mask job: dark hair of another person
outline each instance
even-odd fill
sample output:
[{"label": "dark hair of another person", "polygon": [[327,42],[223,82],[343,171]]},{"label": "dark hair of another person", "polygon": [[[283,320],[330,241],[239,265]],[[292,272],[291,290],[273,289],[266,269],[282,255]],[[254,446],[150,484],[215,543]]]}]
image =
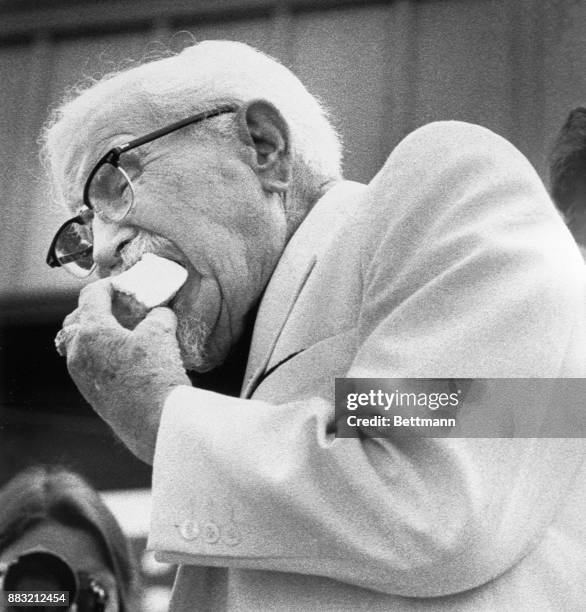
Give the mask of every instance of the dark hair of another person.
[{"label": "dark hair of another person", "polygon": [[134,608],[136,585],[136,573],[134,560],[127,540],[116,520],[96,491],[78,474],[62,468],[40,466],[28,469],[18,474],[0,490],[0,551],[5,549],[38,524],[51,520],[63,525],[84,530],[93,536],[99,545],[116,580],[119,597],[119,605],[121,612],[128,612]]},{"label": "dark hair of another person", "polygon": [[560,211],[567,214],[572,205],[577,199],[578,193],[586,193],[586,108],[578,107],[570,112],[555,141],[551,150],[549,163],[550,175],[550,189],[552,198]]}]

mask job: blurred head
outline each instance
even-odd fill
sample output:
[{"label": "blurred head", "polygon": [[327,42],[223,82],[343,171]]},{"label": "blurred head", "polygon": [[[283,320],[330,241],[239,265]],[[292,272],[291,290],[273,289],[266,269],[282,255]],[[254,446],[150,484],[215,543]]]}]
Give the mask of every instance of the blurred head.
[{"label": "blurred head", "polygon": [[136,584],[134,565],[128,544],[118,524],[95,490],[78,475],[66,470],[54,468],[36,467],[25,471],[15,477],[0,490],[0,565],[5,566],[15,561],[25,553],[32,551],[45,551],[61,557],[75,572],[85,573],[96,579],[107,592],[109,597],[108,612],[122,612],[132,610]]},{"label": "blurred head", "polygon": [[193,114],[233,103],[237,110],[190,126],[126,153],[121,160],[135,187],[135,207],[120,224],[94,218],[94,259],[102,276],[119,272],[134,263],[144,251],[152,251],[185,264],[190,278],[172,305],[179,321],[178,335],[186,368],[205,372],[223,361],[244,330],[248,315],[257,302],[289,238],[314,203],[340,177],[340,143],[322,108],[292,73],[276,61],[241,43],[211,40],[192,46],[178,55],[148,63],[111,76],[80,92],[56,111],[44,134],[45,151],[57,199],[73,211],[79,210],[85,180],[98,159],[111,148]]},{"label": "blurred head", "polygon": [[568,227],[581,247],[586,247],[586,108],[576,108],[570,112],[554,143],[550,157],[550,180],[552,197],[556,205],[565,217]]}]

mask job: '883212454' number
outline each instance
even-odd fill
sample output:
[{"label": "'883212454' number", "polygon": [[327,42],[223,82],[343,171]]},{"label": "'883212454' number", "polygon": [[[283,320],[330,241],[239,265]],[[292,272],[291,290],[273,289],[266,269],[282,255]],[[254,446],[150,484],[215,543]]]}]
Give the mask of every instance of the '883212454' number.
[{"label": "'883212454' number", "polygon": [[31,607],[52,605],[69,607],[69,591],[4,591],[4,597],[5,601],[8,605],[29,606]]}]

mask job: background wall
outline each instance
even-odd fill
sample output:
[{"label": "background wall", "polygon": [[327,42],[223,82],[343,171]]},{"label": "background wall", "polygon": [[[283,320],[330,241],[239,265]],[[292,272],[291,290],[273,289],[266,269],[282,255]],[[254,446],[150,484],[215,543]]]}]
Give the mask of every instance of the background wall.
[{"label": "background wall", "polygon": [[[0,349],[0,485],[26,464],[41,461],[64,463],[82,472],[101,489],[149,487],[150,469],[133,458],[80,398],[54,349],[53,338],[64,316],[74,307],[78,288],[65,274],[45,267],[44,258],[54,230],[65,220],[65,213],[53,207],[38,159],[37,139],[42,124],[65,90],[85,76],[95,76],[167,47],[177,51],[195,39],[226,38],[247,42],[281,59],[327,106],[346,143],[345,169],[347,178],[368,182],[400,139],[415,127],[436,119],[457,119],[481,123],[511,140],[528,156],[546,181],[546,155],[550,143],[571,108],[586,103],[586,3],[570,0],[400,0],[384,2],[273,0],[77,0],[0,0],[0,311],[2,318]],[[231,372],[218,374],[209,385],[225,385]]]},{"label": "background wall", "polygon": [[346,142],[346,176],[368,182],[400,139],[412,129],[431,120],[448,118],[479,122],[510,139],[525,152],[544,176],[544,155],[553,135],[571,107],[586,101],[586,37],[580,36],[586,25],[586,4],[574,1],[500,0],[401,0],[386,2],[347,2],[234,0],[187,2],[158,1],[44,2],[19,1],[0,2],[0,82],[2,101],[0,108],[0,192],[2,199],[0,226],[3,264],[0,268],[0,300],[7,301],[35,300],[35,309],[49,309],[45,294],[69,295],[74,286],[66,277],[45,267],[43,261],[51,231],[65,218],[62,211],[53,210],[37,159],[36,139],[41,125],[66,88],[85,76],[111,71],[129,58],[137,59],[166,45],[177,51],[191,39],[227,38],[245,41],[280,58],[327,104]]}]

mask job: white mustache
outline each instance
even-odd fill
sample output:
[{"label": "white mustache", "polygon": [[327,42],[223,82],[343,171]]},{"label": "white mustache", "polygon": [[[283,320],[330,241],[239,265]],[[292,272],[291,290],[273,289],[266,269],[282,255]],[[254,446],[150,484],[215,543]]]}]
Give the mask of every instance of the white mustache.
[{"label": "white mustache", "polygon": [[147,253],[153,253],[181,263],[185,263],[185,257],[177,247],[169,240],[158,235],[142,229],[121,251],[120,255],[122,260],[123,269],[128,269],[140,260],[143,254]]}]

